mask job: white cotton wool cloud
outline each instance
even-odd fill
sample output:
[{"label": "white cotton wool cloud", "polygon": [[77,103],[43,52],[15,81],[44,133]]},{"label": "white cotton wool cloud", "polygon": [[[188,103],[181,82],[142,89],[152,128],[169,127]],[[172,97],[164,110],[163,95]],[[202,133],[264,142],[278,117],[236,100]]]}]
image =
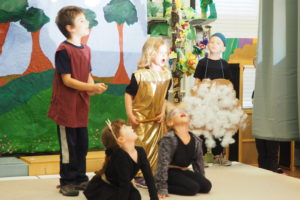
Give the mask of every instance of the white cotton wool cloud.
[{"label": "white cotton wool cloud", "polygon": [[221,139],[221,145],[225,147],[234,142],[233,135],[237,132],[238,128],[245,128],[246,126],[247,115],[243,111],[236,97],[236,94],[230,81],[223,79],[216,79],[212,81],[208,79],[204,79],[201,84],[193,87],[188,94],[184,97],[183,102],[184,108],[191,118],[190,123],[190,127],[196,135],[203,135],[206,139],[206,145],[209,149],[215,147],[215,143],[213,136]]}]

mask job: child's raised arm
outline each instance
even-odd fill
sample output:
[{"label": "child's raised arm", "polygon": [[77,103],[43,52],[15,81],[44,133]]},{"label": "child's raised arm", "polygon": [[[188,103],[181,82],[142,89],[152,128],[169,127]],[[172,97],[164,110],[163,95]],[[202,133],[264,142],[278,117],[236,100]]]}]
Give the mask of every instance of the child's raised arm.
[{"label": "child's raised arm", "polygon": [[103,93],[107,88],[103,83],[86,83],[75,79],[71,77],[71,74],[62,74],[61,76],[64,84],[68,87],[81,91],[92,92],[99,94]]},{"label": "child's raised arm", "polygon": [[126,93],[125,94],[125,104],[126,112],[127,116],[129,119],[134,125],[138,125],[139,123],[137,119],[134,115],[132,111],[132,104],[133,98],[130,94]]},{"label": "child's raised arm", "polygon": [[163,106],[162,107],[162,111],[157,117],[156,115],[156,119],[158,123],[162,123],[163,122],[165,118],[165,114],[166,108],[167,100],[165,100]]},{"label": "child's raised arm", "polygon": [[[95,84],[94,80],[90,72],[88,79],[88,83],[91,84]],[[89,96],[92,96],[96,94],[96,92],[87,92]],[[103,82],[103,87],[104,85],[107,89],[107,87]]]}]

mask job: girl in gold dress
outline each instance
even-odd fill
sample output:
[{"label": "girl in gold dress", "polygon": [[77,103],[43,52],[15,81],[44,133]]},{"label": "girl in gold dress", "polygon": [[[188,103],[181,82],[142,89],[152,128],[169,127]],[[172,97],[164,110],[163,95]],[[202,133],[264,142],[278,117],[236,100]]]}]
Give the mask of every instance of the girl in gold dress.
[{"label": "girl in gold dress", "polygon": [[[153,173],[157,164],[158,147],[157,143],[166,132],[166,127],[164,122],[166,105],[168,93],[168,90],[171,84],[171,74],[167,66],[169,49],[167,44],[159,37],[150,37],[144,44],[141,57],[138,63],[138,70],[132,74],[130,84],[126,87],[125,100],[126,112],[129,120],[138,136],[137,145],[142,146],[145,150]],[[136,179],[137,185],[143,186],[143,179]]]}]

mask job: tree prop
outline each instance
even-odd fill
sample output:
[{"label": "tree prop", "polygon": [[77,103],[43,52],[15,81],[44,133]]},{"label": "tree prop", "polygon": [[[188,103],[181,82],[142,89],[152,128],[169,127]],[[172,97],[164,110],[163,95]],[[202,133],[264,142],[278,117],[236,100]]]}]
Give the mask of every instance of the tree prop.
[{"label": "tree prop", "polygon": [[206,38],[205,37],[202,41],[196,42],[196,43],[193,47],[193,54],[197,55],[201,57],[203,57],[205,54],[204,50],[205,50],[208,43],[208,39]]},{"label": "tree prop", "polygon": [[[181,80],[184,75],[189,76],[194,74],[199,57],[203,57],[205,53],[204,49],[206,48],[207,40],[205,36],[203,41],[196,42],[196,31],[195,27],[201,27],[201,25],[208,24],[216,19],[201,19],[197,18],[197,14],[194,9],[195,5],[195,0],[191,0],[189,4],[193,7],[185,7],[181,5],[184,5],[182,0],[163,0],[162,4],[163,8],[163,18],[153,18],[148,20],[148,31],[152,36],[163,35],[165,36],[167,31],[169,32],[168,35],[171,38],[172,44],[171,52],[169,57],[173,79],[173,101],[178,104],[181,100],[180,84]],[[203,9],[205,6],[206,9],[214,2],[210,1],[204,2],[203,0]],[[211,16],[216,16],[216,11],[211,10],[210,14],[215,13],[215,14]],[[169,28],[167,27],[169,24]]]},{"label": "tree prop", "polygon": [[201,18],[205,19],[206,18],[207,18],[207,14],[208,8],[209,6],[210,12],[210,16],[208,17],[209,19],[213,19],[217,18],[217,14],[216,10],[215,5],[213,2],[213,0],[200,0],[201,14]]},{"label": "tree prop", "polygon": [[[193,44],[191,44],[193,40],[187,40],[185,39],[184,41],[180,38],[188,38],[188,36],[181,36],[176,39],[175,44],[177,44],[179,47],[176,48],[174,52],[173,50],[169,56],[169,57],[171,65],[172,65],[173,60],[178,58],[178,62],[176,64],[176,69],[180,71],[178,72],[183,75],[184,74],[188,76],[189,76],[195,73],[195,71],[198,61],[198,57],[203,57],[205,54],[206,44],[207,46],[208,41],[205,37],[203,40],[195,43],[197,44],[193,45],[193,50],[189,50],[189,47]],[[180,48],[180,47],[182,43],[184,43],[183,46],[185,47]]]},{"label": "tree prop", "polygon": [[155,3],[151,1],[147,1],[147,17],[157,17],[157,13],[159,12],[159,6]]}]

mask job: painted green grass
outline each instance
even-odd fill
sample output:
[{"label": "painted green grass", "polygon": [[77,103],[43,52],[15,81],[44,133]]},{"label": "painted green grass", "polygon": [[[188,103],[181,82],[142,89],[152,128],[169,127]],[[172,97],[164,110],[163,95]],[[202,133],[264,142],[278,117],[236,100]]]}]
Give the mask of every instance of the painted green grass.
[{"label": "painted green grass", "polygon": [[[0,155],[13,154],[26,154],[59,152],[58,139],[56,125],[47,115],[51,98],[54,70],[53,69],[38,73],[34,73],[14,79],[4,86],[0,87]],[[104,94],[91,97],[89,128],[89,149],[103,149],[100,139],[101,134],[101,130],[104,126],[104,121],[108,118],[112,120],[120,118],[125,118],[124,95],[126,85],[108,84],[108,89]]]},{"label": "painted green grass", "polygon": [[[28,100],[26,104],[21,105],[1,115],[0,116],[0,154],[23,154],[44,153],[59,152],[58,140],[56,128],[56,124],[50,119],[47,116],[51,95],[51,88],[50,88],[38,93]],[[100,140],[101,130],[104,126],[104,121],[108,118],[113,120],[126,117],[124,103],[124,97],[119,95],[114,95],[108,92],[101,95],[96,95],[91,98],[89,129],[89,149],[103,149],[103,146]],[[125,87],[121,85],[120,90]]]},{"label": "painted green grass", "polygon": [[16,107],[24,104],[28,102],[27,101],[40,92],[51,87],[52,87],[53,81],[53,76],[54,70],[49,70],[39,73],[33,73],[23,76],[22,76],[11,81],[5,85],[1,87],[0,88],[0,114],[2,114],[8,112],[12,109],[16,108]]},{"label": "painted green grass", "polygon": [[[39,73],[32,73],[15,79],[11,81],[5,85],[0,88],[0,115],[5,113],[17,107],[27,103],[32,97],[45,90],[51,88],[53,83],[54,69],[49,70]],[[105,93],[119,96],[123,96],[125,89],[126,85],[108,84],[108,89]]]}]

